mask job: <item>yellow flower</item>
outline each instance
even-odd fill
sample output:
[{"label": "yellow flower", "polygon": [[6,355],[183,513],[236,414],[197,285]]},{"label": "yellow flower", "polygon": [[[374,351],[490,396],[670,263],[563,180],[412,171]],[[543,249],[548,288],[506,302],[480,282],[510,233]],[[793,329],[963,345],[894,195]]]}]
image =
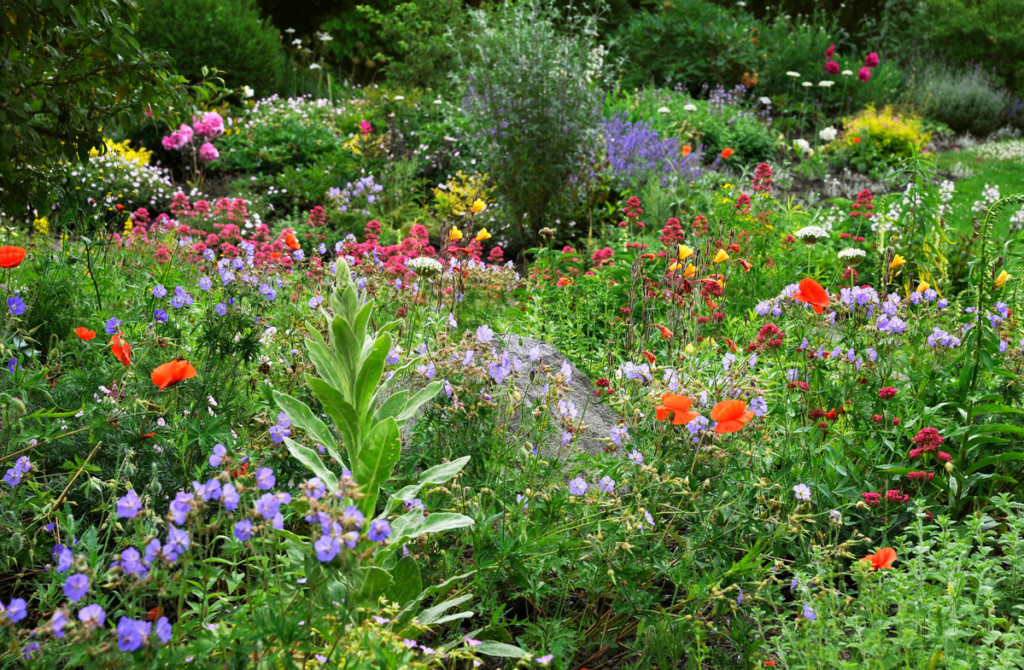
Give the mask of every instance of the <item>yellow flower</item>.
[{"label": "yellow flower", "polygon": [[724,249],[720,249],[716,255],[713,262],[716,264],[718,264],[729,260],[729,256]]},{"label": "yellow flower", "polygon": [[38,218],[33,221],[33,226],[37,232],[44,235],[48,233],[48,218],[45,216],[43,216]]},{"label": "yellow flower", "polygon": [[[487,228],[482,228],[475,237],[476,241],[481,243],[486,240],[492,237],[490,233],[485,229]],[[474,208],[475,210],[475,203]]]},{"label": "yellow flower", "polygon": [[685,346],[684,353],[687,355],[692,355],[695,351],[695,349],[692,343],[690,343]]},{"label": "yellow flower", "polygon": [[685,260],[694,254],[694,252],[691,248],[687,246],[679,245],[678,250],[678,258],[680,261]]},{"label": "yellow flower", "polygon": [[1003,286],[1012,276],[1003,269],[998,276],[995,282],[995,287],[998,288]]},{"label": "yellow flower", "polygon": [[668,268],[669,273],[670,272],[674,272],[678,270],[682,267],[681,263],[677,261],[678,262],[673,262]]},{"label": "yellow flower", "polygon": [[474,214],[478,213],[486,208],[486,203],[480,199],[475,199],[471,206],[471,213]]},{"label": "yellow flower", "polygon": [[687,267],[683,274],[684,278],[688,278],[693,276],[696,274],[696,270],[695,266],[691,262]]},{"label": "yellow flower", "polygon": [[928,290],[931,286],[927,282],[922,280],[917,287],[916,292],[923,293]]},{"label": "yellow flower", "polygon": [[454,242],[462,239],[463,235],[460,230],[456,227],[452,227],[448,234],[448,242]]},{"label": "yellow flower", "polygon": [[906,263],[906,259],[900,255],[896,254],[888,267],[893,271]]}]

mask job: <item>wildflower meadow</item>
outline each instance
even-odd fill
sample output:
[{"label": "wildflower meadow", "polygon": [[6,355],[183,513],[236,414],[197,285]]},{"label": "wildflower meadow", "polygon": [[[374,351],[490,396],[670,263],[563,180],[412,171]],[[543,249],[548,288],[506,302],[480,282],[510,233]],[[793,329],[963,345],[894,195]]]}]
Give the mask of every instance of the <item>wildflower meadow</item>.
[{"label": "wildflower meadow", "polygon": [[0,15],[5,53],[0,118],[0,668],[853,668],[1024,668],[1024,327],[1020,328],[1024,201],[1020,72],[963,37],[983,29],[1008,50],[1024,36],[1024,15],[1005,2],[1005,28],[975,25],[962,0],[877,3],[788,14],[768,3],[665,2],[380,2],[353,9],[204,0],[15,0]]}]

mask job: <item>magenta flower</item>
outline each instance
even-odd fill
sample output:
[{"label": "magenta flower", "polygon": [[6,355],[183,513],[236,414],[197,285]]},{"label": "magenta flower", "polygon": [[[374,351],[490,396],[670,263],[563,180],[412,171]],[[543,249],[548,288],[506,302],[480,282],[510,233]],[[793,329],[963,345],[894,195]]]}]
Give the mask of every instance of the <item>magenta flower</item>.
[{"label": "magenta flower", "polygon": [[217,160],[219,157],[219,152],[213,145],[208,142],[202,145],[199,150],[199,158],[202,162],[207,163]]},{"label": "magenta flower", "polygon": [[873,69],[879,65],[879,55],[875,52],[870,52],[865,58],[865,64],[867,68]]},{"label": "magenta flower", "polygon": [[828,60],[825,64],[824,68],[827,73],[831,75],[835,75],[839,74],[840,70],[839,63],[833,60]]},{"label": "magenta flower", "polygon": [[871,70],[867,67],[862,67],[858,72],[858,78],[860,81],[865,83],[870,80],[872,75]]}]

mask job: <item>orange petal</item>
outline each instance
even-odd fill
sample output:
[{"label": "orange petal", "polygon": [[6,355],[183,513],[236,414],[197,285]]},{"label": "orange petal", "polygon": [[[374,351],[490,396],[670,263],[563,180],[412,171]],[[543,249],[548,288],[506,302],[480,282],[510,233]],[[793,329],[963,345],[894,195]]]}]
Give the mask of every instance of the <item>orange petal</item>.
[{"label": "orange petal", "polygon": [[718,403],[712,410],[710,414],[710,418],[715,421],[722,422],[732,421],[741,419],[746,408],[746,403],[739,400],[725,400]]},{"label": "orange petal", "polygon": [[685,412],[691,409],[692,404],[692,400],[686,396],[670,394],[665,394],[662,399],[664,405],[668,408],[675,412]]},{"label": "orange petal", "polygon": [[676,425],[686,425],[695,419],[700,415],[696,412],[692,411],[683,411],[681,412],[675,412],[672,423]]},{"label": "orange petal", "polygon": [[714,430],[718,434],[739,432],[745,425],[745,422],[737,420],[728,420],[717,423]]}]

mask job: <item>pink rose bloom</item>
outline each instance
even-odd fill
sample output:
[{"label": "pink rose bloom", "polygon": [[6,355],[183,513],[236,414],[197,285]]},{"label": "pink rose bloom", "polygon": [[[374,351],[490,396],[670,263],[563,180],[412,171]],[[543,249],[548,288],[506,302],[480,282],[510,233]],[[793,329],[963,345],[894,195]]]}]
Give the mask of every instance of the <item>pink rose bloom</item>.
[{"label": "pink rose bloom", "polygon": [[833,75],[837,75],[840,71],[840,67],[838,62],[831,60],[827,60],[825,64],[824,68],[827,73]]},{"label": "pink rose bloom", "polygon": [[362,135],[366,136],[370,134],[372,130],[372,125],[368,121],[362,120],[364,121],[360,121],[360,128]]},{"label": "pink rose bloom", "polygon": [[221,136],[224,132],[224,123],[223,118],[216,112],[212,111],[204,114],[201,120],[194,119],[195,130],[197,134],[206,139],[215,139]]},{"label": "pink rose bloom", "polygon": [[219,152],[211,143],[207,142],[202,145],[199,150],[199,158],[202,162],[207,163],[217,160],[219,156]]},{"label": "pink rose bloom", "polygon": [[877,52],[872,52],[867,55],[865,59],[865,63],[866,67],[873,69],[879,65],[879,58]]},{"label": "pink rose bloom", "polygon": [[181,137],[179,132],[175,131],[171,135],[163,137],[161,141],[163,148],[168,151],[173,151],[181,148]]},{"label": "pink rose bloom", "polygon": [[868,67],[864,67],[859,70],[858,74],[858,78],[861,82],[865,82],[869,81],[872,75],[871,71]]},{"label": "pink rose bloom", "polygon": [[826,60],[830,60],[834,54],[836,46],[834,43],[826,50],[825,54]]},{"label": "pink rose bloom", "polygon": [[183,147],[191,142],[193,138],[193,129],[186,124],[181,124],[178,132],[181,138],[181,147]]}]

